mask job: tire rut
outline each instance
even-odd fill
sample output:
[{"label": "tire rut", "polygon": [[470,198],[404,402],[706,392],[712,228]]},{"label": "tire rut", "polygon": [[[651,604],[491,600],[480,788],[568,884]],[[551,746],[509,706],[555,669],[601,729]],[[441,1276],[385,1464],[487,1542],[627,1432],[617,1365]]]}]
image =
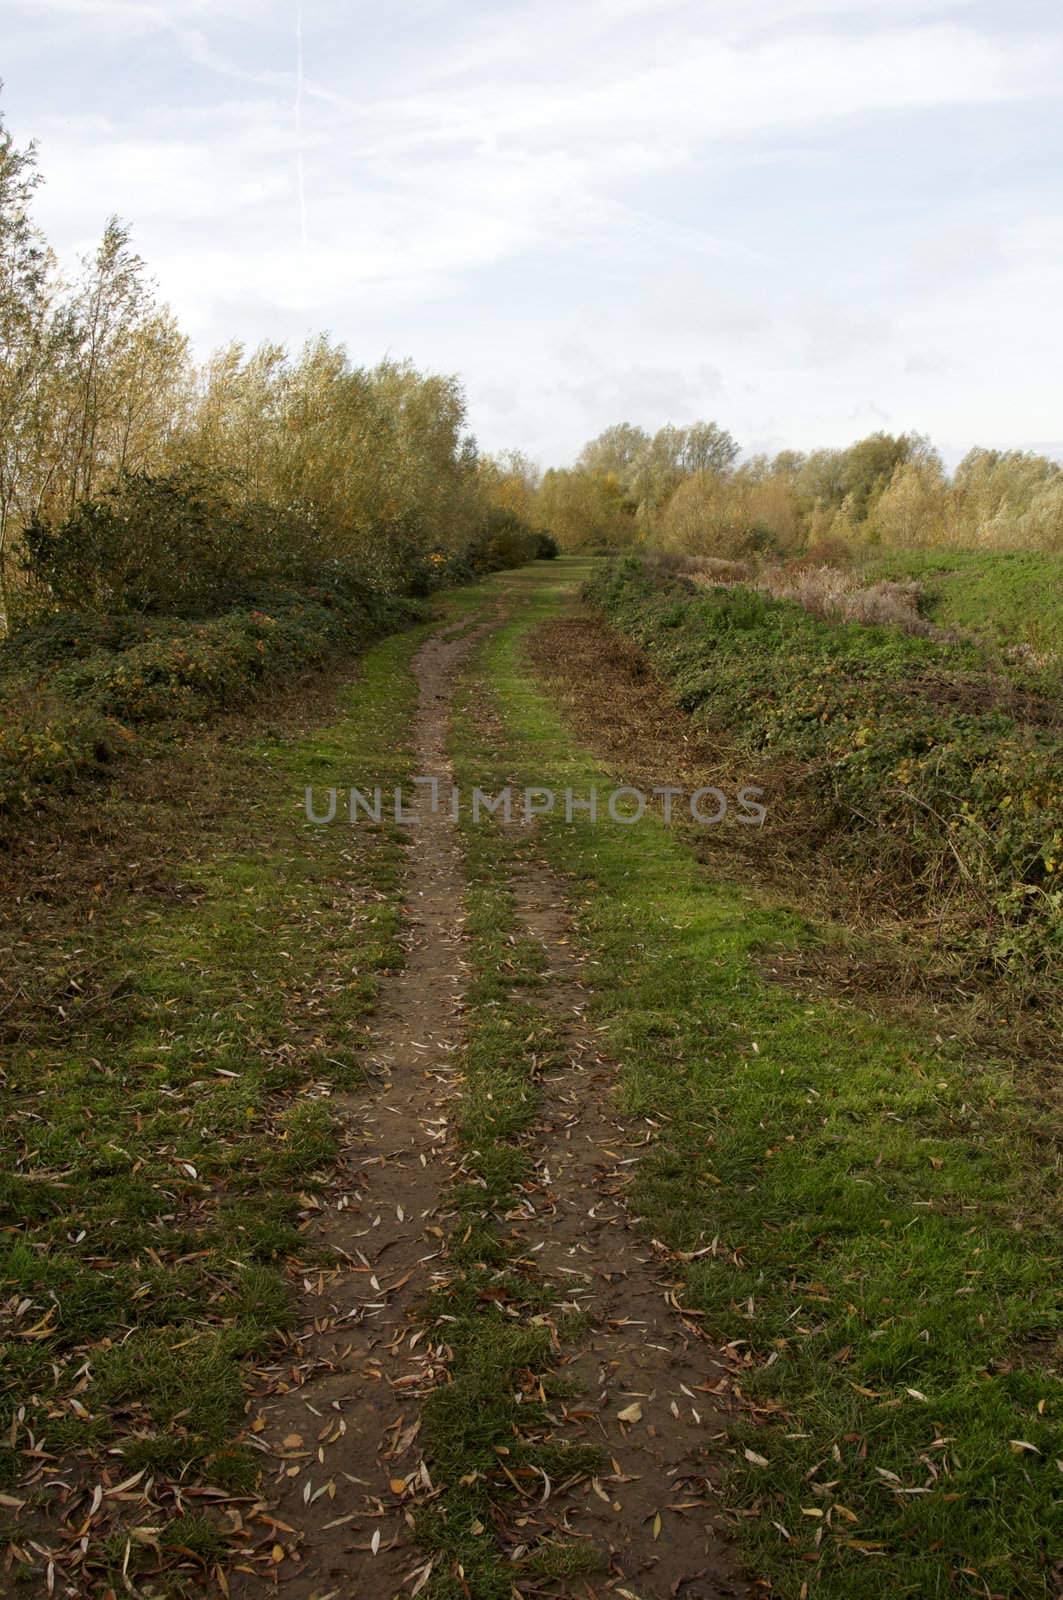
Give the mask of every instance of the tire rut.
[{"label": "tire rut", "polygon": [[562,881],[542,863],[516,874],[511,882],[519,922],[544,947],[548,964],[539,998],[564,1033],[568,1065],[541,1081],[541,1108],[529,1140],[537,1149],[536,1174],[508,1223],[543,1277],[567,1303],[590,1319],[590,1331],[560,1370],[579,1398],[567,1402],[559,1420],[568,1436],[600,1446],[613,1468],[602,1478],[570,1486],[549,1504],[558,1536],[592,1541],[604,1555],[605,1577],[582,1577],[554,1592],[578,1597],[628,1595],[640,1600],[722,1600],[751,1594],[739,1573],[718,1498],[719,1461],[735,1404],[729,1355],[706,1340],[693,1313],[679,1307],[677,1258],[642,1232],[627,1202],[638,1162],[654,1136],[654,1128],[625,1118],[616,1100],[616,1066],[605,1057],[585,1011],[589,1000]]},{"label": "tire rut", "polygon": [[[423,1501],[435,1492],[418,1447],[418,1401],[443,1374],[419,1317],[444,1243],[438,1215],[451,1176],[447,1126],[459,1071],[466,964],[463,957],[464,871],[458,829],[443,808],[433,814],[425,807],[409,857],[405,890],[406,964],[384,983],[373,1028],[369,1092],[331,1096],[330,1104],[345,1126],[335,1181],[323,1205],[307,1211],[306,1237],[338,1258],[339,1265],[303,1275],[298,1332],[275,1364],[259,1367],[248,1441],[263,1453],[264,1477],[259,1499],[242,1517],[243,1552],[228,1575],[234,1600],[262,1596],[264,1578],[288,1600],[391,1600],[418,1559],[408,1540],[406,1498]],[[431,637],[414,660],[419,695],[413,730],[416,770],[447,777],[446,729],[455,672],[500,618],[472,627],[460,623]]]}]

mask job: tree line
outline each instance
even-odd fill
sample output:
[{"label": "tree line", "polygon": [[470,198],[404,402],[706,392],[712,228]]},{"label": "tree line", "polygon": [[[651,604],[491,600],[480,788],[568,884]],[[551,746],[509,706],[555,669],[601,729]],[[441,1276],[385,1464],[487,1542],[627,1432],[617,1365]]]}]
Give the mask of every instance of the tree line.
[{"label": "tree line", "polygon": [[835,544],[904,547],[956,546],[1063,551],[1063,468],[1049,457],[1019,450],[972,449],[950,475],[930,442],[920,434],[876,432],[846,448],[758,455],[742,461],[736,440],[716,424],[700,422],[685,428],[670,425],[653,434],[624,422],[609,428],[585,446],[572,469],[547,472],[539,484],[535,512],[551,525],[565,548],[642,544],[676,554],[738,558],[763,553],[785,554]]},{"label": "tree line", "polygon": [[518,518],[506,489],[508,469],[481,454],[467,426],[465,397],[457,377],[421,372],[408,362],[386,361],[370,368],[353,365],[343,345],[322,334],[293,354],[279,344],[229,345],[198,364],[172,312],[162,303],[125,224],[112,217],[96,250],[66,275],[33,218],[33,199],[41,178],[33,145],[21,150],[0,122],[0,612],[5,618],[48,597],[70,604],[134,603],[148,610],[215,608],[255,582],[343,570],[387,591],[423,588],[438,569],[461,558],[472,572],[526,557],[549,543]]},{"label": "tree line", "polygon": [[573,467],[542,472],[518,451],[487,457],[468,430],[464,392],[457,377],[422,372],[406,361],[355,366],[342,344],[323,334],[294,352],[269,341],[252,350],[234,342],[198,363],[172,312],[162,302],[124,224],[112,217],[97,248],[68,276],[33,219],[33,198],[41,180],[34,147],[19,149],[0,121],[0,619],[47,602],[166,611],[218,609],[270,581],[306,583],[343,572],[387,592],[424,590],[440,575],[488,570],[551,548],[546,528],[569,550],[639,544],[674,554],[733,557],[856,544],[1063,549],[1063,468],[1044,456],[1018,451],[973,449],[950,475],[929,441],[917,434],[876,433],[846,448],[743,457],[733,436],[713,421],[649,431],[622,422],[586,444]]}]

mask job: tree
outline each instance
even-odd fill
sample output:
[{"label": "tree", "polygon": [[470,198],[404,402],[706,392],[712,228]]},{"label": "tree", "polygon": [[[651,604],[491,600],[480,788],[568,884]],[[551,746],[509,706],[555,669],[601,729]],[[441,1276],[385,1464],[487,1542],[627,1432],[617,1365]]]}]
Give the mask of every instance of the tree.
[{"label": "tree", "polygon": [[897,467],[909,461],[921,461],[933,455],[928,442],[918,434],[892,435],[879,431],[842,450],[819,450],[808,456],[797,473],[798,489],[809,513],[814,507],[839,510],[845,503],[847,520],[859,525],[870,516],[876,500],[889,484]]},{"label": "tree", "polygon": [[632,475],[650,443],[650,437],[643,429],[625,422],[612,425],[584,446],[577,460],[577,467],[592,473],[611,475],[622,485],[629,488]]},{"label": "tree", "polygon": [[35,398],[50,352],[49,320],[53,258],[30,216],[32,196],[39,183],[34,146],[18,150],[5,126],[0,121],[0,628],[5,626],[13,529],[30,419],[37,413]]},{"label": "tree", "polygon": [[634,513],[615,474],[578,469],[551,469],[544,474],[539,499],[539,521],[555,535],[561,547],[566,550],[622,548],[632,543],[636,535]]},{"label": "tree", "polygon": [[887,545],[922,546],[936,543],[942,538],[945,524],[946,486],[940,460],[909,460],[896,466],[889,484],[879,497],[873,515],[874,535]]},{"label": "tree", "polygon": [[479,458],[478,471],[482,492],[490,505],[500,510],[511,511],[527,523],[534,523],[538,516],[538,499],[542,478],[541,470],[523,453],[515,449],[502,452],[495,456],[485,455]]},{"label": "tree", "polygon": [[82,278],[71,309],[71,352],[69,368],[69,456],[64,473],[66,506],[71,511],[80,499],[91,497],[103,470],[115,471],[123,435],[122,392],[135,377],[137,366],[135,347],[152,302],[143,261],[131,250],[129,229],[114,216],[108,222],[96,254],[82,262]]},{"label": "tree", "polygon": [[732,468],[739,454],[739,447],[731,434],[713,422],[698,421],[676,431],[678,447],[677,463],[685,475],[709,472],[724,475]]}]

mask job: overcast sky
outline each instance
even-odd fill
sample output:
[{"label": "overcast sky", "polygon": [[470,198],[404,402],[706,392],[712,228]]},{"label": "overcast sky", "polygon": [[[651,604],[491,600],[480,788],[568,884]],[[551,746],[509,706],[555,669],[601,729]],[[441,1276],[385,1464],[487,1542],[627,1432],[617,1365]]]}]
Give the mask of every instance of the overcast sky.
[{"label": "overcast sky", "polygon": [[1063,8],[1054,0],[538,0],[528,5],[449,0],[0,0],[0,107],[19,143],[36,137],[46,181],[37,215],[63,258],[92,247],[112,211],[123,218],[200,353],[235,337],[251,343],[330,329],[362,364],[389,354],[465,378],[473,430],[485,447],[521,446],[545,463],[565,461],[608,423],[717,418],[748,448],[839,444],[879,427],[928,431],[952,459],[972,442],[1052,446],[1063,437]]}]

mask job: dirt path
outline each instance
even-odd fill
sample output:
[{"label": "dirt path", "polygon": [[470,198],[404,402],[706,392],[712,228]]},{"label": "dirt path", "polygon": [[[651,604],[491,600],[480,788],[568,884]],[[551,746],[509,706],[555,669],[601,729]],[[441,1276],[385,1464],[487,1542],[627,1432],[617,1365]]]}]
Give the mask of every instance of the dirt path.
[{"label": "dirt path", "polygon": [[[236,1600],[264,1594],[263,1577],[288,1600],[391,1600],[417,1561],[406,1540],[404,1499],[433,1490],[418,1447],[418,1398],[436,1381],[436,1357],[415,1315],[429,1290],[444,1236],[437,1217],[448,1182],[447,1126],[462,1033],[461,1008],[466,975],[462,952],[464,878],[457,829],[443,809],[432,815],[426,803],[409,856],[405,903],[407,962],[382,991],[369,1067],[377,1081],[367,1094],[332,1097],[331,1106],[347,1127],[336,1180],[323,1210],[310,1212],[306,1230],[343,1260],[341,1267],[304,1280],[300,1332],[275,1366],[258,1370],[263,1383],[252,1424],[252,1441],[264,1452],[263,1502],[245,1517],[247,1550],[229,1580]],[[413,730],[415,772],[447,776],[446,729],[454,672],[494,622],[453,637],[464,625],[446,629],[424,645],[413,664],[420,697]]]},{"label": "dirt path", "polygon": [[[463,862],[457,829],[443,810],[419,823],[406,889],[408,963],[385,987],[376,1024],[372,1092],[331,1101],[347,1128],[336,1184],[323,1210],[308,1215],[307,1231],[338,1254],[344,1265],[304,1281],[301,1333],[263,1378],[251,1436],[266,1458],[262,1501],[245,1518],[247,1552],[230,1576],[235,1600],[253,1600],[275,1586],[285,1600],[388,1600],[415,1587],[424,1565],[410,1539],[411,1510],[438,1492],[419,1451],[419,1402],[445,1375],[443,1356],[417,1318],[435,1281],[445,1282],[446,1195],[456,1162],[447,1129],[459,1077],[466,967],[463,957]],[[602,1057],[585,1012],[588,998],[561,881],[539,864],[516,871],[512,886],[521,930],[543,943],[549,965],[537,999],[564,1032],[567,1065],[543,1081],[541,1109],[530,1137],[537,1171],[507,1223],[546,1281],[588,1318],[589,1331],[562,1362],[574,1395],[557,1418],[559,1433],[603,1448],[612,1468],[600,1478],[549,1490],[533,1515],[523,1506],[524,1535],[593,1542],[603,1555],[603,1575],[550,1585],[553,1594],[652,1600],[717,1600],[749,1593],[737,1578],[716,1496],[716,1473],[730,1393],[730,1368],[674,1299],[679,1273],[666,1251],[641,1235],[625,1199],[652,1128],[624,1121],[615,1097],[615,1066]],[[414,662],[420,694],[414,730],[417,771],[447,779],[446,728],[455,672],[494,623],[485,623],[455,639],[453,628],[432,638]]]},{"label": "dirt path", "polygon": [[[542,945],[546,963],[540,987],[523,993],[548,1013],[564,1040],[565,1067],[541,1079],[539,1113],[526,1141],[535,1153],[535,1181],[526,1185],[518,1208],[506,1219],[512,1236],[565,1303],[588,1319],[588,1333],[562,1360],[562,1377],[574,1392],[559,1418],[565,1437],[603,1449],[613,1469],[600,1479],[575,1483],[544,1502],[535,1519],[539,1537],[592,1542],[603,1555],[603,1577],[582,1576],[551,1591],[582,1600],[618,1595],[639,1600],[720,1600],[747,1596],[717,1497],[720,1455],[734,1401],[734,1354],[716,1349],[676,1298],[682,1269],[661,1243],[648,1240],[627,1200],[639,1161],[654,1138],[653,1125],[626,1117],[619,1102],[617,1064],[604,1055],[588,1013],[590,989],[563,880],[542,860],[517,864],[510,881],[518,930]],[[489,749],[504,742],[496,711],[483,696],[476,705],[477,722]]]},{"label": "dirt path", "polygon": [[540,999],[564,1030],[568,1065],[543,1081],[541,1109],[532,1137],[538,1151],[537,1184],[528,1188],[514,1230],[548,1282],[590,1321],[589,1332],[562,1372],[579,1397],[568,1402],[565,1421],[609,1456],[613,1471],[600,1480],[574,1486],[551,1505],[552,1520],[565,1535],[592,1539],[607,1556],[607,1576],[600,1586],[583,1578],[573,1595],[634,1595],[639,1600],[716,1600],[750,1593],[738,1577],[716,1497],[717,1469],[731,1392],[731,1365],[704,1337],[691,1314],[681,1312],[675,1296],[679,1273],[669,1252],[640,1232],[625,1199],[653,1129],[624,1117],[616,1096],[616,1065],[603,1056],[586,1013],[588,997],[562,881],[540,863],[516,877],[513,887],[519,917],[529,935],[541,942],[549,962]]}]

